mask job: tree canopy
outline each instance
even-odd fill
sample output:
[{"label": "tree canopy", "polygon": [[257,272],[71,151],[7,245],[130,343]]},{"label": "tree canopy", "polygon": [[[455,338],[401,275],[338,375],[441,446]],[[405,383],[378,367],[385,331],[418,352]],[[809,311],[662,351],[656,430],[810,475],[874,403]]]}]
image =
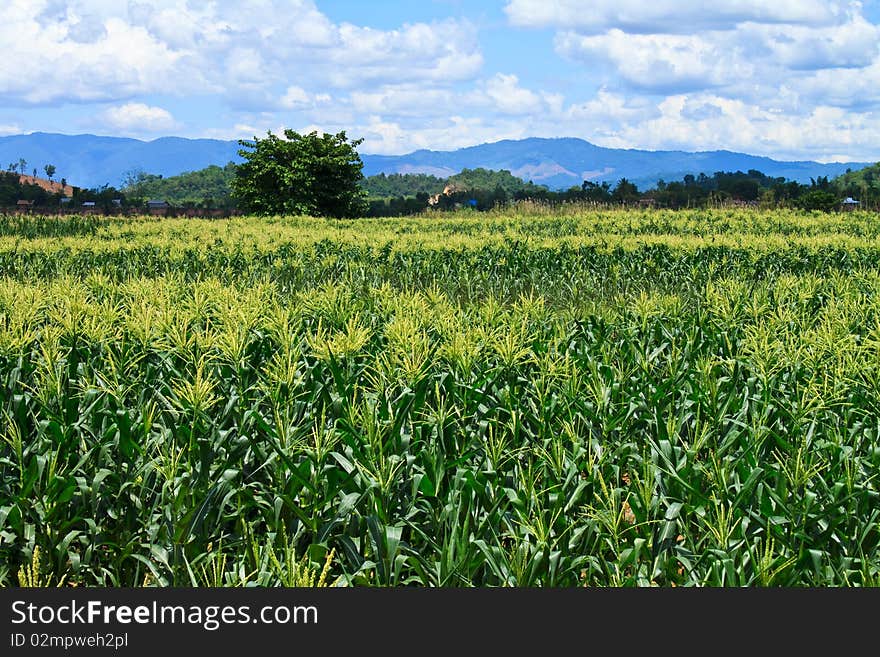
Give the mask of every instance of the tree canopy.
[{"label": "tree canopy", "polygon": [[295,214],[343,218],[361,216],[365,210],[365,195],[360,186],[363,164],[356,150],[362,139],[348,140],[344,132],[319,135],[316,131],[303,135],[286,128],[283,139],[269,131],[265,139],[239,140],[242,149],[238,152],[246,161],[237,166],[230,185],[242,211],[258,214]]},{"label": "tree canopy", "polygon": [[174,205],[197,205],[214,208],[229,208],[232,204],[230,187],[237,167],[232,161],[222,167],[212,165],[202,170],[187,172],[174,176],[165,177],[140,171],[130,172],[124,180],[123,189],[130,198],[145,201],[151,199],[164,200]]},{"label": "tree canopy", "polygon": [[875,164],[855,171],[847,170],[847,172],[831,181],[835,189],[839,194],[859,199],[863,205],[875,205],[880,197],[880,162]]},{"label": "tree canopy", "polygon": [[[466,169],[445,178],[423,173],[381,174],[361,178],[347,189],[359,188],[358,204],[365,196],[369,204],[347,216],[393,216],[417,214],[430,208],[437,210],[470,207],[483,210],[526,199],[550,203],[582,202],[612,205],[642,203],[661,208],[703,207],[731,202],[768,208],[785,207],[830,211],[842,209],[841,202],[847,195],[857,199],[861,208],[876,208],[880,199],[880,168],[878,164],[833,178],[819,176],[806,184],[780,177],[771,177],[757,170],[688,174],[670,182],[661,179],[651,188],[640,191],[632,181],[622,177],[615,182],[589,180],[565,190],[556,190],[518,178],[508,170]],[[211,166],[203,170],[166,177],[141,173],[129,174],[123,190],[133,204],[148,198],[163,199],[173,204],[269,213],[290,213],[281,202],[263,209],[246,210],[238,197],[232,196],[231,187],[239,166],[230,162],[224,167]],[[8,194],[9,198],[29,198],[16,189]],[[307,208],[293,211],[317,214],[319,210]],[[281,183],[269,184],[270,197]],[[269,167],[261,162],[258,171]]]},{"label": "tree canopy", "polygon": [[394,173],[388,174],[381,173],[364,178],[361,185],[371,199],[387,199],[399,197],[414,197],[419,194],[431,195],[441,192],[447,183],[446,179],[423,173]]}]

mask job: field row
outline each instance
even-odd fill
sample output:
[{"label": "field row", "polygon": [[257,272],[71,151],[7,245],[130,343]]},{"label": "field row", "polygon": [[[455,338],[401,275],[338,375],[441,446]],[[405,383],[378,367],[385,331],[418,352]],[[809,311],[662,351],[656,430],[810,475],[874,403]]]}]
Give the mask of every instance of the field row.
[{"label": "field row", "polygon": [[244,249],[249,253],[270,252],[286,245],[298,249],[327,241],[340,248],[365,246],[403,251],[431,249],[452,250],[497,247],[514,241],[532,247],[594,247],[604,251],[620,248],[628,250],[649,246],[666,246],[677,250],[719,247],[751,250],[764,253],[793,247],[853,249],[876,248],[880,229],[874,213],[860,211],[832,214],[791,210],[763,211],[738,209],[716,210],[641,210],[621,209],[595,210],[575,204],[555,208],[524,203],[509,209],[481,213],[427,214],[414,217],[341,220],[304,217],[238,217],[222,220],[129,217],[0,215],[0,251],[51,253],[59,251],[124,252],[146,245],[162,250]]}]

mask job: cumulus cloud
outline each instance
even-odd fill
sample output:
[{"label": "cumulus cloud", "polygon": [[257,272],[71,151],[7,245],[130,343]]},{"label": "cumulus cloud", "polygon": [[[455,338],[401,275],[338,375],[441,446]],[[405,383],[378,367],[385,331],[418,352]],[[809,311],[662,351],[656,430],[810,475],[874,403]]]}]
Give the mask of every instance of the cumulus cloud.
[{"label": "cumulus cloud", "polygon": [[429,88],[416,84],[379,85],[368,90],[353,90],[349,97],[352,106],[355,111],[373,115],[386,114],[414,117],[436,117],[452,113],[461,100],[460,94],[449,88]]},{"label": "cumulus cloud", "polygon": [[880,101],[880,60],[876,60],[866,67],[859,69],[829,69],[816,71],[798,81],[797,86],[797,97],[810,104],[822,103],[827,105],[864,111],[872,111]]},{"label": "cumulus cloud", "polygon": [[[655,116],[648,118],[636,111],[619,122],[612,119],[597,137],[608,145],[681,147],[694,146],[737,148],[772,154],[772,147],[790,153],[810,147],[797,125],[812,126],[821,118],[836,122],[825,132],[809,136],[827,145],[830,138],[843,140],[855,152],[857,144],[848,136],[867,129],[880,96],[880,28],[865,18],[861,3],[831,0],[783,0],[771,3],[749,0],[712,3],[657,0],[648,4],[631,0],[560,1],[548,4],[539,0],[508,0],[505,9],[511,24],[522,27],[551,27],[557,30],[553,43],[558,54],[595,75],[611,99],[621,99],[624,107],[643,97],[653,99]],[[591,101],[571,105],[565,114],[572,119],[595,110]]]},{"label": "cumulus cloud", "polygon": [[658,112],[657,106],[652,102],[644,98],[636,97],[629,98],[603,88],[598,90],[595,96],[589,100],[581,103],[574,103],[557,111],[552,117],[554,121],[562,121],[570,125],[575,125],[583,127],[594,126],[593,130],[600,130],[605,129],[616,130],[620,125],[644,121],[656,116]]},{"label": "cumulus cloud", "polygon": [[812,28],[802,26],[752,25],[738,29],[732,36],[733,40],[748,47],[747,52],[755,53],[755,59],[761,57],[787,69],[807,71],[834,68],[858,68],[870,65],[880,53],[880,28],[856,14],[849,17],[847,21],[831,26]]},{"label": "cumulus cloud", "polygon": [[[522,116],[500,112],[494,115],[481,115],[471,106],[460,104],[461,113],[434,117],[429,119],[376,114],[363,121],[347,125],[349,134],[366,138],[360,150],[365,153],[391,154],[408,152],[422,148],[448,150],[479,143],[536,136],[541,137],[577,136],[603,147],[693,151],[725,149],[770,156],[779,159],[833,161],[871,161],[877,158],[875,145],[880,134],[880,116],[853,112],[820,103],[800,113],[781,111],[777,108],[702,91],[671,95],[656,99],[602,88],[587,101],[557,104],[544,102],[542,111]],[[333,131],[345,126],[322,123],[324,130]],[[487,80],[479,88],[486,88]]]},{"label": "cumulus cloud", "polygon": [[256,123],[236,123],[230,127],[216,128],[210,128],[203,131],[199,136],[203,138],[226,140],[232,141],[241,139],[250,140],[256,137],[262,138],[270,131],[279,136],[283,134],[284,126],[272,124],[268,122],[260,122]]},{"label": "cumulus cloud", "polygon": [[517,75],[507,74],[498,73],[485,84],[485,93],[498,111],[507,114],[532,114],[544,110],[544,103],[539,95],[530,90],[520,87]]},{"label": "cumulus cloud", "polygon": [[332,101],[331,95],[322,93],[314,94],[310,93],[298,86],[292,85],[286,91],[280,102],[281,107],[285,109],[295,110],[312,109],[320,105],[326,104]]},{"label": "cumulus cloud", "polygon": [[560,115],[550,117],[535,128],[535,133],[560,134],[576,134],[598,145],[611,148],[638,148],[652,150],[681,150],[692,151],[725,149],[769,156],[779,159],[833,161],[871,161],[876,159],[875,143],[880,131],[880,118],[868,113],[855,113],[826,105],[817,105],[800,114],[790,113],[707,92],[670,95],[655,103],[602,90],[593,99],[585,103],[569,105]]},{"label": "cumulus cloud", "polygon": [[561,33],[555,41],[558,51],[572,58],[588,61],[601,59],[612,65],[615,77],[637,89],[662,92],[688,90],[720,86],[736,80],[751,78],[755,66],[744,56],[736,43],[729,40],[696,35],[628,34],[618,29],[612,29],[608,33],[596,36],[585,36],[570,32]]},{"label": "cumulus cloud", "polygon": [[510,119],[504,120],[491,120],[477,116],[452,115],[421,126],[417,132],[398,122],[382,120],[379,116],[370,117],[369,121],[363,125],[356,126],[352,133],[364,137],[364,143],[360,150],[365,153],[388,154],[402,153],[424,148],[440,150],[452,150],[480,143],[492,142],[504,139],[520,139],[530,135],[522,122]]},{"label": "cumulus cloud", "polygon": [[65,102],[123,101],[148,93],[222,93],[232,100],[238,93],[263,101],[292,86],[329,85],[350,89],[391,82],[440,84],[476,78],[483,63],[474,27],[461,20],[406,24],[395,30],[377,30],[344,23],[335,24],[320,12],[312,0],[219,0],[209,3],[195,3],[184,0],[154,0],[150,2],[94,0],[70,0],[64,4],[48,0],[12,0],[0,25],[0,43],[5,47],[0,67],[0,99],[10,104],[57,104]]},{"label": "cumulus cloud", "polygon": [[105,110],[100,117],[101,121],[117,132],[127,134],[162,133],[176,128],[178,124],[170,113],[165,109],[140,103],[128,103],[123,105],[111,107]]},{"label": "cumulus cloud", "polygon": [[447,20],[431,24],[407,24],[398,30],[382,31],[343,23],[338,29],[337,46],[325,52],[321,65],[332,84],[341,87],[357,87],[376,82],[450,82],[473,79],[479,72],[484,61],[478,45],[475,27],[465,22]]},{"label": "cumulus cloud", "polygon": [[212,0],[5,0],[0,28],[0,105],[14,109],[0,130],[17,131],[27,106],[58,108],[74,102],[110,108],[93,114],[107,131],[135,136],[152,135],[185,128],[163,107],[173,95],[211,98],[213,125],[197,128],[198,135],[232,139],[282,132],[284,126],[306,132],[314,128],[364,138],[363,153],[401,153],[421,148],[444,149],[529,136],[578,136],[608,147],[705,149],[726,148],[776,156],[867,159],[880,134],[880,35],[859,3],[846,0],[734,0],[712,3],[691,0],[556,0],[506,0],[511,40],[525,27],[555,29],[553,48],[566,62],[560,70],[582,69],[576,83],[543,88],[541,81],[566,74],[552,71],[552,60],[540,75],[526,69],[486,70],[478,27],[464,18],[401,24],[394,29],[380,29],[330,20],[313,0]]},{"label": "cumulus cloud", "polygon": [[833,161],[873,161],[877,159],[875,144],[880,134],[880,117],[870,112],[855,113],[842,108],[819,104],[801,113],[781,111],[775,108],[707,92],[696,92],[666,96],[658,100],[601,89],[586,101],[554,105],[545,101],[543,111],[526,115],[484,112],[485,107],[463,103],[458,105],[459,112],[443,113],[431,116],[390,112],[351,115],[342,120],[330,116],[316,120],[279,126],[268,121],[209,131],[204,136],[228,139],[263,136],[268,128],[279,135],[286,126],[303,133],[315,130],[332,134],[344,129],[351,138],[365,138],[359,152],[377,154],[400,154],[420,149],[447,150],[506,139],[577,136],[603,147],[693,151],[725,149],[769,156],[777,159]]},{"label": "cumulus cloud", "polygon": [[[795,85],[815,71],[844,68],[864,68],[872,65],[880,54],[880,29],[858,16],[846,22],[832,27],[811,28],[795,26],[754,25],[740,26],[733,30],[690,34],[631,34],[615,28],[599,35],[584,35],[571,31],[560,32],[555,39],[557,51],[570,59],[588,64],[603,63],[609,67],[608,79],[638,90],[671,93],[725,87],[735,88],[744,81],[756,93],[760,93],[759,85],[773,90],[784,84]],[[748,93],[747,89],[739,88],[739,93]]]},{"label": "cumulus cloud", "polygon": [[[83,43],[70,37],[71,26],[79,25],[74,14],[69,13],[67,23],[56,23],[44,29],[32,16],[27,16],[24,11],[13,11],[11,17],[0,24],[0,42],[4,47],[4,56],[0,61],[0,98],[9,104],[50,105],[65,101],[89,102],[122,99],[137,93],[167,89],[178,68],[181,57],[141,28],[134,27],[116,18],[108,18],[102,23],[103,30],[95,41]],[[187,88],[191,89],[199,84],[197,75],[188,81]],[[26,3],[14,4],[18,8]]]},{"label": "cumulus cloud", "polygon": [[830,2],[819,0],[778,0],[774,2],[763,0],[728,0],[724,2],[707,3],[700,0],[654,0],[648,3],[640,0],[558,0],[549,3],[544,0],[509,0],[504,9],[512,24],[524,27],[552,27],[577,30],[582,33],[597,34],[612,29],[618,29],[631,33],[656,34],[690,33],[705,30],[728,29],[744,23],[794,24],[818,26],[837,22],[849,9],[849,2]]}]

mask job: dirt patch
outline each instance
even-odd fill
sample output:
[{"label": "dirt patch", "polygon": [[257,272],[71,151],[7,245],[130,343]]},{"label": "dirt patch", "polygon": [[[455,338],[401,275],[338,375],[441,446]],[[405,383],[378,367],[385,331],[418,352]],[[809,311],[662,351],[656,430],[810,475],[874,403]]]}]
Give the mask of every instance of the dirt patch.
[{"label": "dirt patch", "polygon": [[52,194],[59,193],[63,193],[64,196],[73,197],[73,187],[69,185],[62,186],[60,182],[52,181],[45,179],[28,175],[20,175],[20,184],[35,184]]}]

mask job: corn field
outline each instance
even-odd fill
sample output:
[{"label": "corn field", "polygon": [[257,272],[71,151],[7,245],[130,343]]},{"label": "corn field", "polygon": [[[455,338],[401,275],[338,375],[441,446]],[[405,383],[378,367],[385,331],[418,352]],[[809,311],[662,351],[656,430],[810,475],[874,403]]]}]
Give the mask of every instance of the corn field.
[{"label": "corn field", "polygon": [[78,586],[291,586],[316,583],[346,586],[872,586],[880,583],[880,222],[874,213],[819,214],[741,210],[641,211],[521,207],[498,212],[347,221],[286,217],[217,220],[0,216],[0,583]]}]

